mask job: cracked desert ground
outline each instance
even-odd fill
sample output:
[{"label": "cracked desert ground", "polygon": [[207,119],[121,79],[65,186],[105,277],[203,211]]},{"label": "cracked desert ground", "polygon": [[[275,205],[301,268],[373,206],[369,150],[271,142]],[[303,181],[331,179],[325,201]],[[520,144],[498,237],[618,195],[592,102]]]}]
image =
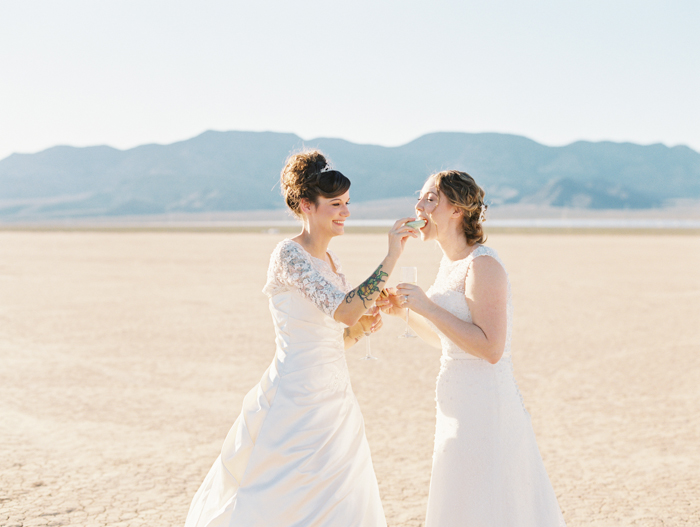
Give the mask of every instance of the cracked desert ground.
[{"label": "cracked desert ground", "polygon": [[[246,392],[257,382],[274,354],[273,329],[263,289],[269,255],[285,233],[184,232],[26,231],[0,230],[0,526],[69,525],[92,526],[182,526],[191,499],[216,456]],[[488,244],[498,251],[509,270],[516,308],[513,348],[516,376],[532,419],[541,452],[568,526],[700,526],[700,236],[689,234],[491,234]],[[434,385],[440,354],[419,341],[398,340],[402,323],[392,318],[371,342],[379,361],[360,361],[362,342],[347,353],[354,388],[362,409],[389,526],[423,526],[430,472],[434,417]],[[387,249],[384,234],[348,234],[331,242],[353,286],[372,273]],[[431,285],[441,255],[435,244],[410,241],[400,264],[419,267],[419,285]]]}]

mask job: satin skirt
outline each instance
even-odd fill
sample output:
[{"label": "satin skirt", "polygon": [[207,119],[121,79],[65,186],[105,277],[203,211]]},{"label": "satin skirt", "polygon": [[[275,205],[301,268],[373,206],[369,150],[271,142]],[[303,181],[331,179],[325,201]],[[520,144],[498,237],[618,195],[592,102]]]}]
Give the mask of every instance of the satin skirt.
[{"label": "satin skirt", "polygon": [[282,374],[284,353],[279,349],[277,356],[260,381],[245,397],[242,410],[227,436],[219,456],[193,499],[185,527],[385,527],[386,523],[359,406],[351,387],[345,357]]}]

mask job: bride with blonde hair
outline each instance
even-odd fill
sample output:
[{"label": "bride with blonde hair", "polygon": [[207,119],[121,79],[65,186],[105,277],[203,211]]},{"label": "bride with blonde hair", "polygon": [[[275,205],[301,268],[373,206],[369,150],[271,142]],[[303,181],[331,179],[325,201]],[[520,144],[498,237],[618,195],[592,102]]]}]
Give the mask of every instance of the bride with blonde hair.
[{"label": "bride with blonde hair", "polygon": [[437,414],[433,462],[425,527],[563,527],[565,523],[539,452],[529,416],[514,378],[511,358],[512,308],[510,283],[502,262],[494,250],[486,246],[482,223],[485,210],[484,192],[467,173],[456,171],[445,171],[430,176],[425,183],[415,208],[417,218],[426,222],[420,230],[421,240],[436,240],[443,254],[436,280],[426,293],[416,284],[399,284],[388,299],[376,302],[387,314],[404,317],[406,308],[411,309],[411,326],[425,341],[443,350],[436,389]]}]

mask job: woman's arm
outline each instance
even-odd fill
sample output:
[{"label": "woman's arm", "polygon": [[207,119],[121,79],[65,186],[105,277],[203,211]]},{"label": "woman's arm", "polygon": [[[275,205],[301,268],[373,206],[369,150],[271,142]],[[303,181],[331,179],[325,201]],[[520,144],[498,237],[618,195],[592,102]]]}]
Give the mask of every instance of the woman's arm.
[{"label": "woman's arm", "polygon": [[[433,347],[441,348],[441,342],[439,337],[423,316],[413,312],[409,317],[409,326],[417,333],[420,338]],[[384,313],[401,318],[405,321],[406,315],[406,309],[401,306],[401,301],[403,297],[398,295],[395,289],[385,289],[387,295],[381,295],[376,304]]]},{"label": "woman's arm", "polygon": [[365,312],[374,304],[395,266],[408,238],[417,236],[417,230],[406,226],[405,223],[413,218],[404,218],[396,222],[389,233],[389,249],[386,257],[368,279],[347,294],[334,313],[334,319],[348,326],[354,326]]},{"label": "woman's arm", "polygon": [[429,324],[427,320],[422,316],[414,312],[412,312],[409,317],[409,325],[423,341],[435,348],[441,349],[442,345],[441,341],[438,335]]},{"label": "woman's arm", "polygon": [[359,322],[353,326],[345,328],[343,333],[344,343],[344,349],[346,350],[353,346],[358,342],[364,337],[364,333],[361,328]]},{"label": "woman's arm", "polygon": [[398,295],[405,295],[407,299],[406,306],[428,319],[446,336],[466,352],[495,364],[499,361],[504,351],[507,329],[507,278],[501,265],[491,257],[483,256],[473,259],[465,284],[465,295],[472,317],[472,323],[463,321],[431,301],[419,287],[411,284],[399,284],[397,291]]},{"label": "woman's arm", "polygon": [[344,339],[344,346],[346,350],[354,345],[362,339],[367,332],[375,333],[377,331],[384,325],[378,309],[375,313],[363,315],[357,323],[351,327],[345,328],[343,335]]}]

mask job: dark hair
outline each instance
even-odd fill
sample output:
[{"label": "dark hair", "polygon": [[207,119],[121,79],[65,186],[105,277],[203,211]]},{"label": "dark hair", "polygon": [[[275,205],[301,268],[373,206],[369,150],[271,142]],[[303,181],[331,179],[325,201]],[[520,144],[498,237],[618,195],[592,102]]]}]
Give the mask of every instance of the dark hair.
[{"label": "dark hair", "polygon": [[462,227],[469,246],[486,242],[482,223],[484,213],[488,207],[484,201],[485,194],[483,190],[468,173],[454,170],[448,170],[431,175],[436,189],[446,197],[452,205],[462,211]]},{"label": "dark hair", "polygon": [[350,180],[339,171],[331,170],[326,159],[322,153],[316,150],[312,150],[290,155],[281,173],[281,190],[288,207],[297,217],[301,216],[300,206],[302,199],[307,199],[316,205],[319,197],[332,198],[342,195],[349,189],[351,184]]}]

